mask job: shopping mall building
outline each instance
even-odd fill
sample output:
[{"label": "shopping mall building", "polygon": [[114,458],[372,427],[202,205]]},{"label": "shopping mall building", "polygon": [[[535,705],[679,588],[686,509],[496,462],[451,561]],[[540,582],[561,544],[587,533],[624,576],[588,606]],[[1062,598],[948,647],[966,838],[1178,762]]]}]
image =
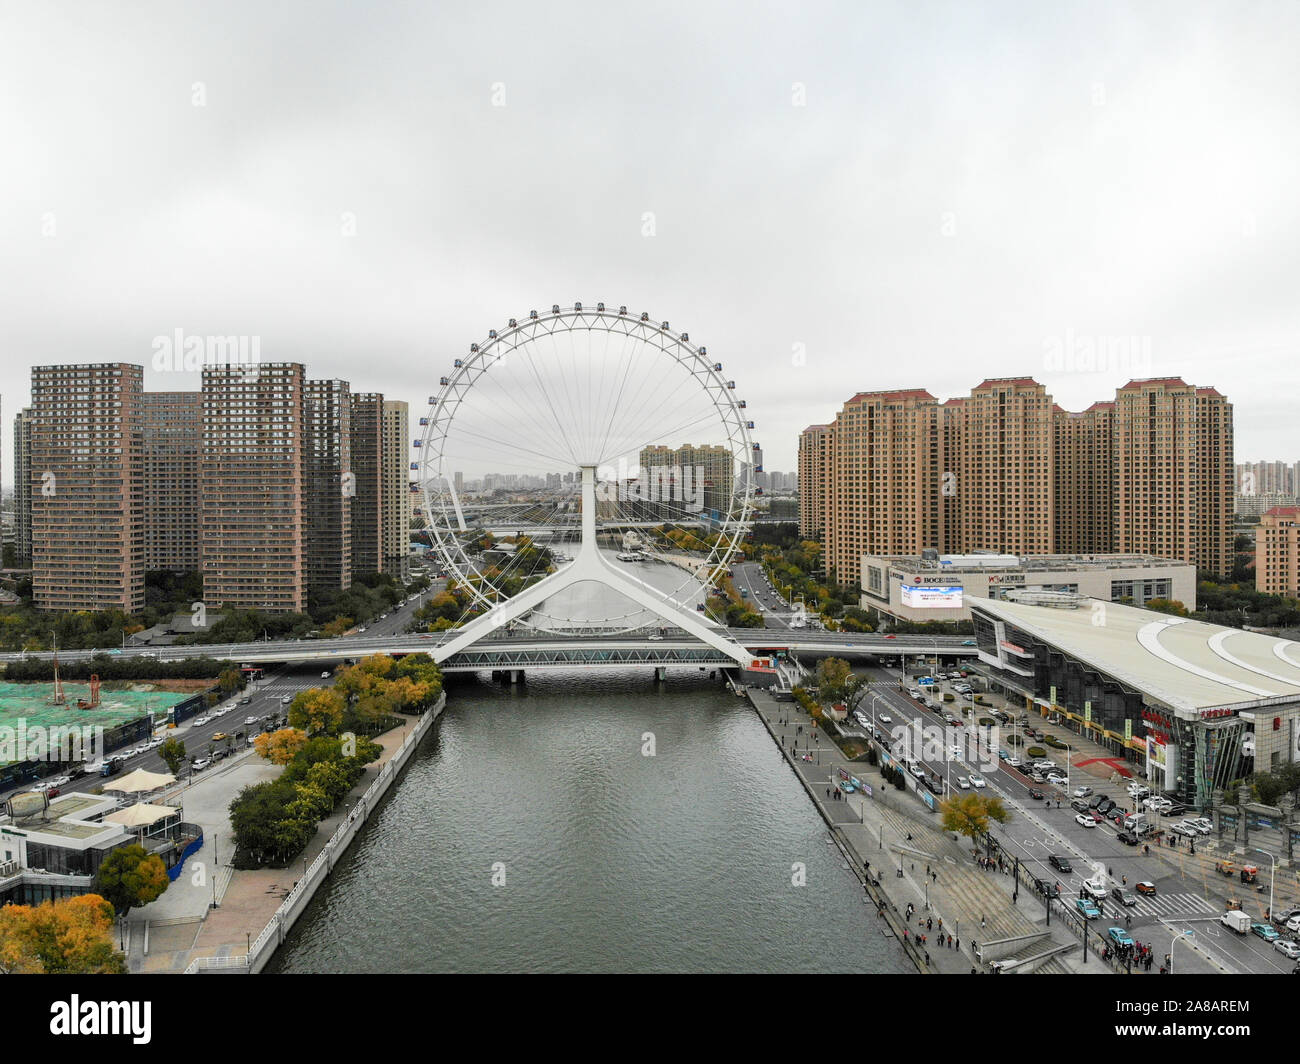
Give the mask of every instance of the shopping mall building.
[{"label": "shopping mall building", "polygon": [[970,602],[981,671],[993,689],[1024,699],[1028,708],[1068,719],[1074,728],[1129,762],[1129,771],[1196,808],[1208,808],[1213,792],[1253,770],[1268,770],[1300,758],[1300,643],[1065,592],[1013,591],[1006,598]]}]

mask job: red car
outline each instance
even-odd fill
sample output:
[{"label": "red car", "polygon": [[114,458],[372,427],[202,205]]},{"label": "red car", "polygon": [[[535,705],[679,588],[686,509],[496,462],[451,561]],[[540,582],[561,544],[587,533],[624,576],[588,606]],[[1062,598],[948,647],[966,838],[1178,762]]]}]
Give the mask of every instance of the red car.
[{"label": "red car", "polygon": [[1095,822],[1100,823],[1104,822],[1106,818],[1095,809],[1092,809],[1087,812]]},{"label": "red car", "polygon": [[897,636],[893,634],[888,634],[883,637],[886,639],[897,639]]},{"label": "red car", "polygon": [[1041,800],[1045,797],[1042,791],[1035,789],[1030,789],[1028,792],[1028,796],[1032,799],[1037,800]]}]

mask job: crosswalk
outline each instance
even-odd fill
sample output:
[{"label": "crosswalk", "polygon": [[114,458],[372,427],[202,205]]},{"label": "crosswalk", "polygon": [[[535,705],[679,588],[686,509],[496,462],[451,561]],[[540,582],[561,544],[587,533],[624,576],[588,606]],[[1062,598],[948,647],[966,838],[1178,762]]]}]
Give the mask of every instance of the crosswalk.
[{"label": "crosswalk", "polygon": [[1170,916],[1208,914],[1219,912],[1222,908],[1213,904],[1203,897],[1194,893],[1174,893],[1154,896],[1139,896],[1136,906],[1129,907],[1127,911],[1141,914],[1149,917],[1160,918]]}]

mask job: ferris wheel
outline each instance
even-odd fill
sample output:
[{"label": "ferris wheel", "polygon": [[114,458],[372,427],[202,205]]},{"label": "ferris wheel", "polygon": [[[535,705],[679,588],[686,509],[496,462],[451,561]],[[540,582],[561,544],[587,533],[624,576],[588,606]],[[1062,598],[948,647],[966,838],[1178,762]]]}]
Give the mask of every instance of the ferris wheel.
[{"label": "ferris wheel", "polygon": [[530,594],[528,611],[513,622],[543,631],[630,630],[657,623],[645,596],[620,594],[631,581],[698,617],[710,585],[730,564],[748,530],[760,467],[745,403],[717,360],[665,322],[618,307],[574,305],[510,320],[456,358],[421,420],[419,475],[425,525],[433,548],[469,604],[466,612],[485,612],[544,579],[554,595]]}]

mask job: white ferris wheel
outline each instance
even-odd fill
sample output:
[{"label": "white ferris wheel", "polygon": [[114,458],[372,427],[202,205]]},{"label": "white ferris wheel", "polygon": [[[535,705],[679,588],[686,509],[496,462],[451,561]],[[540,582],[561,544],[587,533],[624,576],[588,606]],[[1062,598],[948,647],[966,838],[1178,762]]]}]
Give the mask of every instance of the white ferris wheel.
[{"label": "white ferris wheel", "polygon": [[433,548],[479,618],[471,624],[524,626],[541,632],[628,631],[668,623],[694,631],[704,623],[700,605],[716,575],[732,562],[749,527],[759,463],[745,404],[719,362],[668,323],[618,307],[574,305],[511,320],[457,358],[421,420],[419,477],[425,523]]}]

